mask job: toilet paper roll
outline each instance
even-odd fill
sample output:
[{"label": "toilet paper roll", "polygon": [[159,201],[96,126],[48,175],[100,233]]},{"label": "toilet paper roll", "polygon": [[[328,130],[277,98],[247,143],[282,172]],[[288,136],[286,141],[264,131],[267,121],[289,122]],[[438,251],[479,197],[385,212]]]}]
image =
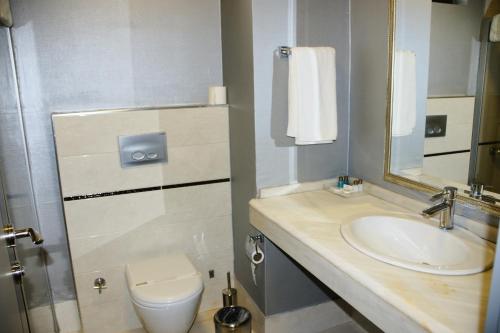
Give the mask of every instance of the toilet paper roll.
[{"label": "toilet paper roll", "polygon": [[252,274],[252,278],[255,285],[257,286],[257,281],[256,272],[258,265],[264,261],[264,254],[258,243],[250,238],[250,236],[247,236],[247,238],[245,246],[246,254],[250,261],[250,266]]},{"label": "toilet paper roll", "polygon": [[248,237],[247,236],[246,251],[247,256],[254,265],[258,265],[264,261],[264,254],[262,250],[258,244],[253,240]]},{"label": "toilet paper roll", "polygon": [[227,104],[226,89],[226,87],[222,86],[211,86],[210,88],[209,86],[208,99],[208,104],[211,105],[222,105]]}]

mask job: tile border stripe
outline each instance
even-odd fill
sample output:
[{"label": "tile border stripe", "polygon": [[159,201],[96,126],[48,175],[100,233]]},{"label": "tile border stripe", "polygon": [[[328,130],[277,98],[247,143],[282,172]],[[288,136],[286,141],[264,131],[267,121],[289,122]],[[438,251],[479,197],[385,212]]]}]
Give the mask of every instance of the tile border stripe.
[{"label": "tile border stripe", "polygon": [[470,148],[469,150],[465,150],[451,151],[436,153],[425,154],[424,157],[424,158],[428,157],[432,157],[448,155],[457,154],[466,153],[470,152]]},{"label": "tile border stripe", "polygon": [[125,190],[116,191],[91,194],[64,197],[63,201],[73,201],[89,199],[121,195],[137,193],[163,190],[179,188],[206,185],[219,183],[230,182],[230,178],[223,178],[221,179],[215,179],[211,180],[194,182],[174,184],[158,186]]}]

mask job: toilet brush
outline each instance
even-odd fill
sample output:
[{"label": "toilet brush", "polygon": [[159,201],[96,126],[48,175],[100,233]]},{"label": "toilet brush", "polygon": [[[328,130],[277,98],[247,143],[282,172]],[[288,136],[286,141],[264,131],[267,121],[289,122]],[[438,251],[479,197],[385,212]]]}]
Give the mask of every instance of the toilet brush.
[{"label": "toilet brush", "polygon": [[231,277],[230,272],[227,272],[227,288],[222,290],[223,302],[223,306],[225,307],[236,306],[237,304],[237,291],[236,289],[231,287]]}]

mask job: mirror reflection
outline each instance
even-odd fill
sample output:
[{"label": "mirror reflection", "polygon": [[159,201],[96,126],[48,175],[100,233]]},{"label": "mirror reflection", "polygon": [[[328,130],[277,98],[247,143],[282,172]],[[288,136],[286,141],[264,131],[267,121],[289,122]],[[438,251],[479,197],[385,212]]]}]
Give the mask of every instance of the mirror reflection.
[{"label": "mirror reflection", "polygon": [[422,183],[441,188],[446,185],[456,186],[466,195],[494,203],[500,199],[500,0],[397,0],[395,29],[394,33],[392,113],[390,173]]}]

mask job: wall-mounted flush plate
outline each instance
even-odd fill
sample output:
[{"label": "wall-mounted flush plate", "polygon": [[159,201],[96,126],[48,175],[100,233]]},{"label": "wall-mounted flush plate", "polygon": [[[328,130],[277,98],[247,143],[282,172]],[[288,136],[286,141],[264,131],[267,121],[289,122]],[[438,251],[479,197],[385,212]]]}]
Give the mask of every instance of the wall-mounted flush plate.
[{"label": "wall-mounted flush plate", "polygon": [[148,134],[127,136],[118,136],[121,164],[122,168],[147,164],[159,163],[163,163],[167,162],[166,137],[166,133],[152,133]]},{"label": "wall-mounted flush plate", "polygon": [[436,115],[434,116],[426,116],[425,138],[440,137],[445,137],[446,135],[447,115]]}]

